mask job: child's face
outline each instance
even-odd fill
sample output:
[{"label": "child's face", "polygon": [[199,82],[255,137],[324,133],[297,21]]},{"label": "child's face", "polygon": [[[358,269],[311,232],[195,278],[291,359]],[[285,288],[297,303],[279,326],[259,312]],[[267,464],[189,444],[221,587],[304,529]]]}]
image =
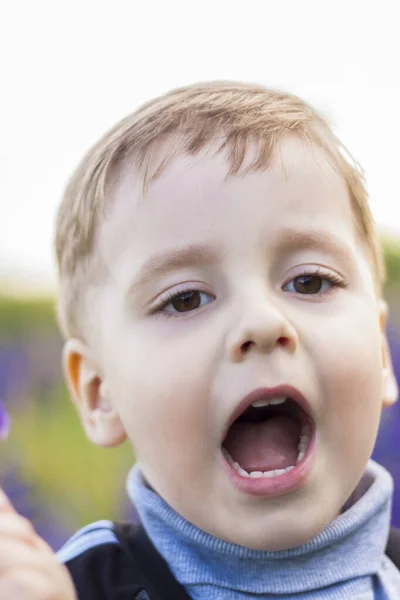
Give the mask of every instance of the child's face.
[{"label": "child's face", "polygon": [[[200,528],[220,538],[253,548],[274,549],[299,545],[321,531],[336,516],[362,476],[374,445],[382,407],[384,318],[374,291],[373,278],[365,253],[356,236],[353,215],[344,183],[329,165],[321,150],[306,148],[298,139],[289,139],[279,148],[268,171],[225,179],[228,167],[223,155],[205,154],[200,157],[178,157],[150,188],[146,197],[140,200],[132,181],[123,182],[114,206],[102,227],[99,246],[111,278],[98,298],[100,331],[94,349],[124,431],[131,441],[148,483],[179,513]],[[255,389],[290,384],[305,396],[315,431],[315,445],[302,478],[275,495],[261,483],[247,484],[228,467],[221,449],[227,426],[244,397]],[[321,272],[309,281],[310,293],[300,276],[311,269]],[[315,243],[288,235],[287,230],[314,237]],[[170,304],[170,296],[199,290]],[[343,288],[328,281],[332,275],[347,284]],[[110,425],[110,443],[115,432]]]}]

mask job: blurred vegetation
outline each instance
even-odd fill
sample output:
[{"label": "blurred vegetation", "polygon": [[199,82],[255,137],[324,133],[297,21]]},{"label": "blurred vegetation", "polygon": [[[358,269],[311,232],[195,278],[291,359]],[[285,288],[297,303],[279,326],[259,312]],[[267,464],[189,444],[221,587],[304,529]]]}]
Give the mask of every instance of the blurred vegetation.
[{"label": "blurred vegetation", "polygon": [[123,501],[122,496],[127,474],[134,461],[132,450],[126,443],[118,448],[100,448],[89,442],[80,423],[77,413],[64,388],[61,384],[59,390],[55,389],[48,397],[24,403],[23,410],[10,410],[13,423],[7,451],[19,457],[25,482],[34,487],[38,498],[56,507],[64,507],[78,526],[103,518],[116,518],[120,513]]},{"label": "blurred vegetation", "polygon": [[385,263],[387,274],[387,287],[398,286],[400,285],[400,239],[386,239],[383,244],[384,250]]},{"label": "blurred vegetation", "polygon": [[12,336],[13,339],[24,339],[27,335],[53,333],[57,328],[55,308],[55,301],[51,298],[32,299],[14,298],[0,293],[0,337],[3,339]]}]

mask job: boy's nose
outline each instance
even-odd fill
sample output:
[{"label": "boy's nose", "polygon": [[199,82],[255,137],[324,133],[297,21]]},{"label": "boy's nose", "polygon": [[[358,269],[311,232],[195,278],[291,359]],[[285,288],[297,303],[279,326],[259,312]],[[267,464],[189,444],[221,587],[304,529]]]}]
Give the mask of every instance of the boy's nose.
[{"label": "boy's nose", "polygon": [[297,347],[298,339],[297,333],[294,327],[280,309],[268,299],[264,301],[250,302],[246,306],[242,305],[239,318],[234,322],[229,336],[227,340],[227,349],[229,357],[232,362],[242,362],[250,352],[270,353],[275,349],[279,347],[284,348],[289,352],[293,353]]}]

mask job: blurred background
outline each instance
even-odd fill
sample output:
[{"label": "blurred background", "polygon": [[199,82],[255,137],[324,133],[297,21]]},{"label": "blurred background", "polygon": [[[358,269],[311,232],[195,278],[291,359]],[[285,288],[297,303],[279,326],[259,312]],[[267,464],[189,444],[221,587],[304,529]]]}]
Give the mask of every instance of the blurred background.
[{"label": "blurred background", "polygon": [[[365,170],[372,209],[384,246],[389,279],[385,292],[391,310],[388,334],[397,377],[400,384],[400,211],[398,177],[400,122],[400,73],[397,62],[400,51],[396,0],[319,2],[315,0],[296,0],[235,2],[208,0],[195,4],[177,0],[137,2],[131,1],[21,1],[0,2],[0,69],[2,80],[0,107],[0,433],[4,439],[0,444],[0,482],[20,512],[32,520],[40,534],[57,549],[75,529],[96,519],[126,519],[132,515],[124,490],[126,474],[135,459],[127,446],[107,451],[93,446],[85,439],[61,378],[61,341],[53,314],[56,283],[52,244],[54,217],[66,180],[85,151],[113,124],[148,99],[176,86],[212,79],[252,81],[298,93],[322,112]],[[390,470],[395,480],[393,523],[400,527],[400,402],[383,414],[374,457]]]}]

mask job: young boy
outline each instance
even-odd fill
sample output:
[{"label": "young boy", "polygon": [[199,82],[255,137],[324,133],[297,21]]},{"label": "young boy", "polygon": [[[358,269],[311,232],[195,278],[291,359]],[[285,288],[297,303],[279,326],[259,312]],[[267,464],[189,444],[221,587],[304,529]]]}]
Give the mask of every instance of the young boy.
[{"label": "young boy", "polygon": [[130,440],[138,463],[129,475],[127,489],[141,519],[138,529],[102,521],[82,529],[58,553],[59,566],[48,548],[4,500],[2,518],[0,599],[74,598],[69,572],[80,600],[134,600],[170,598],[223,599],[400,599],[400,572],[385,552],[389,535],[393,484],[390,474],[371,460],[382,408],[398,399],[386,337],[387,306],[381,295],[385,268],[360,172],[320,115],[295,96],[245,84],[209,83],[178,90],[154,100],[121,122],[91,149],[71,179],[59,211],[55,240],[60,278],[59,317],[65,337],[64,364],[67,382],[90,441],[109,448]]}]

